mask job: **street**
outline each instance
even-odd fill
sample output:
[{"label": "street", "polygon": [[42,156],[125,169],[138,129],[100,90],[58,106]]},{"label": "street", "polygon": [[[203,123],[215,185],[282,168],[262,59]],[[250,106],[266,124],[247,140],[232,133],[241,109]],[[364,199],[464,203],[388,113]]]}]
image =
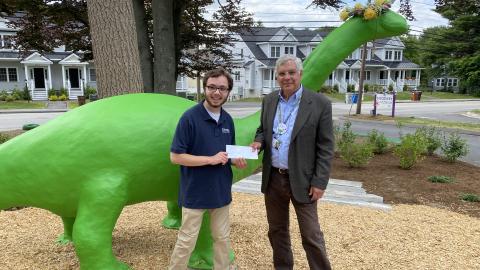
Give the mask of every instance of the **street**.
[{"label": "street", "polygon": [[[437,102],[421,102],[423,103],[402,102],[396,104],[396,116],[413,116],[446,121],[467,122],[480,124],[480,119],[472,117],[468,117],[464,115],[467,112],[476,109],[480,109],[480,100],[476,101],[459,101]],[[23,125],[31,123],[42,124],[62,114],[57,112],[53,113],[0,113],[0,131],[4,131],[17,129],[21,129]],[[377,122],[355,121],[352,124],[352,129],[359,134],[367,134],[372,128],[385,133],[386,137],[399,138],[399,129],[394,125]],[[466,139],[470,147],[470,152],[463,160],[471,163],[480,166],[480,134],[473,132],[460,132],[461,137]],[[260,110],[261,103],[231,102],[224,105],[224,108],[234,117],[243,117]],[[356,105],[340,103],[332,103],[333,117],[336,125],[343,125],[342,117],[350,113],[355,115]],[[374,106],[370,103],[364,103],[361,110],[364,114],[370,111]],[[410,127],[402,127],[403,134],[414,132],[416,128]],[[385,115],[390,115],[391,111],[387,109],[378,110],[378,113]]]}]

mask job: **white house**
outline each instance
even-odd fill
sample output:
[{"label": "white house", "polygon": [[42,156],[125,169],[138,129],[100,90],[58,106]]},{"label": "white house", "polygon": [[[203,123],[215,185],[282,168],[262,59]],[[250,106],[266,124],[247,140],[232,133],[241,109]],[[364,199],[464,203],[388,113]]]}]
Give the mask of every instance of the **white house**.
[{"label": "white house", "polygon": [[[237,36],[238,41],[231,49],[239,66],[233,72],[237,79],[235,83],[241,85],[241,89],[238,89],[238,94],[242,97],[255,97],[269,93],[278,87],[275,81],[274,67],[276,59],[285,54],[292,54],[304,60],[329,33],[310,30],[300,30],[283,27],[257,27],[251,31],[247,31]],[[403,54],[405,46],[397,36],[392,38],[376,40],[368,43],[367,48],[365,83],[371,85],[376,85],[386,89],[391,84],[396,91],[403,91],[404,85],[411,89],[416,89],[420,84],[421,67],[405,58]],[[341,93],[347,92],[347,85],[354,85],[357,90],[361,63],[362,48],[359,48],[343,61],[337,67],[325,84],[331,86],[337,85]]]},{"label": "white house", "polygon": [[[96,73],[94,61],[83,61],[80,53],[75,53],[70,51],[66,51],[64,46],[55,49],[54,52],[41,54],[33,51],[26,56],[22,56],[18,51],[13,48],[12,36],[16,35],[17,29],[13,29],[8,26],[8,19],[0,17],[0,92],[5,91],[9,92],[15,89],[23,90],[26,85],[30,91],[33,100],[47,100],[49,89],[59,90],[62,88],[68,91],[69,99],[76,100],[77,96],[84,95],[86,87],[97,88],[96,77]],[[177,84],[177,91],[184,92],[193,87],[193,83],[188,83],[187,77],[179,77]]]},{"label": "white house", "polygon": [[53,89],[58,90],[62,88],[67,89],[70,99],[77,99],[77,96],[83,95],[86,87],[96,88],[96,77],[95,68],[92,62],[82,61],[81,55],[71,52],[65,51],[64,47],[57,48],[51,53],[41,54],[37,52],[31,52],[26,56],[22,56],[18,51],[13,49],[11,37],[16,35],[17,30],[11,28],[7,25],[8,20],[4,18],[0,18],[0,91],[9,91],[16,89],[22,90],[26,85],[30,91],[33,100],[46,100],[48,97],[48,90]]}]

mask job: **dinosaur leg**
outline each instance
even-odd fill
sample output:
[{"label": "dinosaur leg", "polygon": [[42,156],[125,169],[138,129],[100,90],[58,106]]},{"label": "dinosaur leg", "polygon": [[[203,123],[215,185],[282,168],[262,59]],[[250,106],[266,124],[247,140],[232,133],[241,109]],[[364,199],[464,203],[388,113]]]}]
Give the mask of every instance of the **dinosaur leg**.
[{"label": "dinosaur leg", "polygon": [[[204,216],[198,238],[194,250],[191,255],[189,261],[188,266],[195,269],[213,269],[214,260],[213,241],[212,235],[210,227],[210,215],[207,210]],[[233,251],[231,250],[229,255],[230,257],[230,261],[233,261],[234,257]]]},{"label": "dinosaur leg", "polygon": [[79,204],[76,219],[73,228],[73,238],[77,255],[79,259],[81,270],[111,270],[130,269],[127,265],[117,260],[112,251],[112,233],[117,220],[125,204],[127,196],[125,184],[122,178],[118,179],[114,176],[110,176],[100,181],[90,181],[81,192],[81,200]]},{"label": "dinosaur leg", "polygon": [[73,240],[72,235],[73,231],[73,227],[75,220],[75,218],[71,217],[62,217],[61,216],[64,227],[64,233],[60,235],[57,239],[57,243],[64,245],[71,243]]},{"label": "dinosaur leg", "polygon": [[162,225],[167,228],[174,229],[178,229],[180,228],[182,216],[181,215],[181,209],[176,201],[168,201],[167,203],[167,207],[168,211],[167,215],[162,221]]}]

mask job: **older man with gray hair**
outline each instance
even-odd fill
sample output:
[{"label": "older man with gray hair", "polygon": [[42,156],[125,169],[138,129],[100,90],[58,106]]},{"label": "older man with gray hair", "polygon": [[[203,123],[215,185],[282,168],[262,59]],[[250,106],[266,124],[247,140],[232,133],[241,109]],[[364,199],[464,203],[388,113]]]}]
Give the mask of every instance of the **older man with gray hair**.
[{"label": "older man with gray hair", "polygon": [[276,79],[280,87],[280,91],[275,91],[265,97],[262,103],[261,123],[251,146],[255,149],[264,151],[263,159],[262,190],[265,196],[265,202],[269,227],[268,235],[273,251],[273,263],[275,269],[293,269],[294,263],[289,230],[289,206],[291,201],[294,207],[299,225],[303,245],[310,269],[332,269],[328,258],[323,234],[320,228],[317,210],[317,202],[323,195],[328,183],[334,150],[334,139],[331,103],[322,93],[315,93],[303,87],[301,83],[302,71],[302,63],[300,59],[291,55],[283,55],[276,61]]}]

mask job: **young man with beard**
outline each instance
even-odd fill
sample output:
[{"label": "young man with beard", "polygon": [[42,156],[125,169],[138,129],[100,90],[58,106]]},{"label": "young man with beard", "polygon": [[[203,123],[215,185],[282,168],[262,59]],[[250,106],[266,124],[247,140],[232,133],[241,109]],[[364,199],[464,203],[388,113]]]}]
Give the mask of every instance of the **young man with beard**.
[{"label": "young man with beard", "polygon": [[210,213],[210,224],[214,245],[214,269],[229,270],[229,255],[230,245],[229,234],[230,230],[229,217],[229,206],[232,199],[231,193],[232,175],[231,164],[242,169],[246,167],[246,161],[242,158],[229,160],[226,150],[226,145],[235,145],[235,132],[232,117],[221,107],[226,101],[233,86],[233,81],[229,73],[221,68],[217,68],[206,73],[203,82],[205,100],[185,112],[179,121],[171,147],[170,159],[172,163],[181,165],[181,177],[178,204],[182,207],[182,223],[168,269],[187,269],[187,264],[191,253],[194,249],[205,210]]}]

